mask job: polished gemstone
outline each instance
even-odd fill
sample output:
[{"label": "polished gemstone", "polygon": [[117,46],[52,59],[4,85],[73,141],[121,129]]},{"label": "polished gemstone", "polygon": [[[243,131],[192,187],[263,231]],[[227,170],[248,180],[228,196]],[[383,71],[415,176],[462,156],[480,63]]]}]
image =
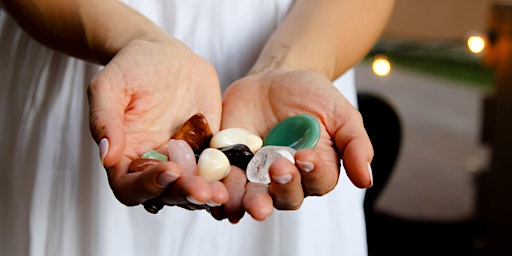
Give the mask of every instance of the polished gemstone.
[{"label": "polished gemstone", "polygon": [[271,182],[269,173],[269,169],[272,163],[273,163],[279,158],[283,157],[290,161],[290,162],[295,163],[294,156],[296,150],[292,148],[283,146],[265,146],[257,151],[255,155],[249,163],[247,167],[246,174],[249,181],[257,183],[268,184]]},{"label": "polished gemstone", "polygon": [[196,175],[196,158],[194,153],[191,147],[186,141],[182,140],[171,139],[169,142],[169,160],[179,165],[182,170],[182,174],[189,175]]},{"label": "polished gemstone", "polygon": [[163,161],[168,161],[168,157],[165,155],[160,153],[160,152],[153,150],[149,150],[145,152],[141,157],[142,158],[157,159]]},{"label": "polished gemstone", "polygon": [[227,157],[224,153],[217,149],[212,148],[208,148],[203,150],[199,158],[198,165],[197,163],[198,174],[209,182],[212,181],[217,181],[222,179],[228,175],[230,170],[230,163]]},{"label": "polished gemstone", "polygon": [[146,210],[150,213],[155,214],[159,212],[165,205],[164,203],[157,199],[151,199],[149,200],[144,202],[143,205]]},{"label": "polished gemstone", "polygon": [[236,166],[245,171],[249,162],[253,157],[254,155],[250,149],[246,145],[242,144],[237,144],[225,147],[224,147],[220,149],[227,157],[229,160],[230,164]]},{"label": "polished gemstone", "polygon": [[187,120],[181,127],[172,137],[172,139],[177,139],[186,141],[195,152],[201,152],[203,149],[208,148],[212,134],[211,130],[205,117],[201,114],[197,113]]},{"label": "polished gemstone", "polygon": [[144,158],[138,158],[140,159],[136,159],[130,162],[129,168],[129,172],[131,173],[144,171],[146,169],[161,162],[163,162],[162,161],[158,159]]},{"label": "polished gemstone", "polygon": [[316,118],[307,114],[301,114],[289,118],[282,121],[275,126],[268,132],[263,141],[264,146],[274,145],[275,146],[286,146],[298,150],[304,148],[314,148],[318,142],[320,137],[320,124]]},{"label": "polished gemstone", "polygon": [[222,130],[213,136],[210,142],[210,147],[215,148],[221,148],[233,145],[239,144],[243,144],[247,146],[253,153],[257,151],[261,147],[263,142],[260,137],[245,129],[241,128],[230,128]]}]

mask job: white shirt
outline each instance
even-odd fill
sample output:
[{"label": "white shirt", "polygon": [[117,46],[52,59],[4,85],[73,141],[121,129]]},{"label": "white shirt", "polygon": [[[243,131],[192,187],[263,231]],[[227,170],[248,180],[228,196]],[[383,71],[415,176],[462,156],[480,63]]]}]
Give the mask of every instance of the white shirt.
[{"label": "white shirt", "polygon": [[[52,51],[30,38],[7,14],[0,10],[0,176],[0,255],[45,255],[49,256],[90,255],[154,256],[173,255],[316,255],[366,255],[366,237],[362,203],[365,191],[352,186],[342,169],[340,180],[335,190],[325,196],[307,198],[298,211],[275,211],[269,219],[263,222],[256,222],[247,215],[236,225],[223,221],[216,221],[205,211],[189,211],[176,207],[167,207],[156,215],[149,214],[141,207],[127,207],[118,202],[109,188],[105,172],[99,161],[97,146],[91,138],[88,123],[88,105],[85,91],[88,83],[100,67]],[[126,0],[127,4],[142,12],[170,34],[181,40],[197,53],[213,63],[219,75],[223,88],[244,75],[254,62],[265,41],[285,16],[293,1],[287,0],[263,0],[259,1],[227,0],[206,1],[202,0]],[[334,83],[353,104],[356,98],[353,72],[349,71]]]}]

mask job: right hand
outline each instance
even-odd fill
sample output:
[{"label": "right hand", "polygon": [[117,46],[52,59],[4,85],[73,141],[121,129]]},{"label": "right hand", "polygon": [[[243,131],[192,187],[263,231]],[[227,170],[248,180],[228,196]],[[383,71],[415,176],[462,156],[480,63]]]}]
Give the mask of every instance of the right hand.
[{"label": "right hand", "polygon": [[128,206],[138,205],[147,200],[158,197],[167,205],[177,205],[190,209],[196,207],[189,202],[221,204],[227,202],[228,194],[224,185],[220,182],[209,183],[199,176],[181,175],[181,168],[173,162],[164,162],[137,173],[128,173],[128,166],[132,160],[140,157],[145,151],[153,149],[167,155],[167,144],[172,135],[188,118],[197,113],[202,113],[208,121],[213,134],[219,130],[222,104],[219,82],[216,72],[211,64],[174,39],[170,38],[160,41],[132,41],[122,48],[95,78],[91,81],[88,91],[90,107],[90,129],[95,141],[100,144],[100,152],[103,164],[106,168],[110,186],[118,200]]}]

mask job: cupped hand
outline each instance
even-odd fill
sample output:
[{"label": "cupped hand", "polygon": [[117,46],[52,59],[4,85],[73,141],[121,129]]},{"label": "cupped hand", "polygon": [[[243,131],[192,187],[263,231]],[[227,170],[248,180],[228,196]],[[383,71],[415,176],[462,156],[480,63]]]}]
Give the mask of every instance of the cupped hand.
[{"label": "cupped hand", "polygon": [[162,41],[132,41],[120,50],[115,56],[91,82],[88,91],[90,107],[90,127],[93,137],[99,144],[102,161],[107,170],[110,185],[116,197],[125,205],[137,205],[149,199],[159,196],[168,205],[183,205],[187,208],[193,208],[194,204],[211,203],[215,205],[226,202],[228,197],[227,190],[221,182],[209,183],[197,176],[182,175],[180,166],[172,162],[163,162],[138,173],[128,173],[128,166],[132,160],[138,158],[147,150],[154,149],[167,155],[167,144],[172,135],[188,118],[197,113],[202,113],[208,121],[212,132],[219,131],[222,101],[217,74],[211,64],[192,52],[180,42],[170,38]]},{"label": "cupped hand", "polygon": [[225,93],[223,103],[222,128],[239,127],[247,129],[262,137],[278,122],[295,115],[308,113],[317,118],[321,127],[321,138],[315,148],[299,150],[295,156],[296,165],[285,159],[279,159],[270,167],[271,184],[267,185],[250,182],[246,183],[245,175],[241,169],[232,166],[232,172],[224,181],[230,195],[229,201],[221,207],[215,209],[211,212],[218,219],[226,218],[235,223],[247,212],[256,220],[265,220],[275,208],[281,210],[291,210],[298,209],[306,196],[322,196],[329,192],[336,186],[339,177],[340,157],[350,180],[358,187],[362,188],[371,186],[372,180],[369,165],[373,157],[373,148],[364,128],[360,113],[353,106],[333,85],[331,81],[322,75],[312,71],[283,71],[279,70],[252,74],[233,83]]}]

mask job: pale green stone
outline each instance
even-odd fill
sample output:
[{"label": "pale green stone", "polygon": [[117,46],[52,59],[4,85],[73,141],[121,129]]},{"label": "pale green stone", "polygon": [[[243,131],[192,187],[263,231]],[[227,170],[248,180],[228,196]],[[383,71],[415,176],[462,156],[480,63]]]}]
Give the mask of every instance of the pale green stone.
[{"label": "pale green stone", "polygon": [[276,146],[285,146],[290,147],[296,150],[299,150],[303,148],[314,148],[318,142],[320,137],[320,125],[318,121],[314,116],[307,114],[301,114],[289,118],[282,121],[272,128],[265,137],[263,141],[263,146],[267,146],[271,145]]},{"label": "pale green stone", "polygon": [[141,158],[145,158],[156,159],[163,161],[168,161],[168,157],[167,156],[160,153],[154,150],[149,150],[143,154]]}]

